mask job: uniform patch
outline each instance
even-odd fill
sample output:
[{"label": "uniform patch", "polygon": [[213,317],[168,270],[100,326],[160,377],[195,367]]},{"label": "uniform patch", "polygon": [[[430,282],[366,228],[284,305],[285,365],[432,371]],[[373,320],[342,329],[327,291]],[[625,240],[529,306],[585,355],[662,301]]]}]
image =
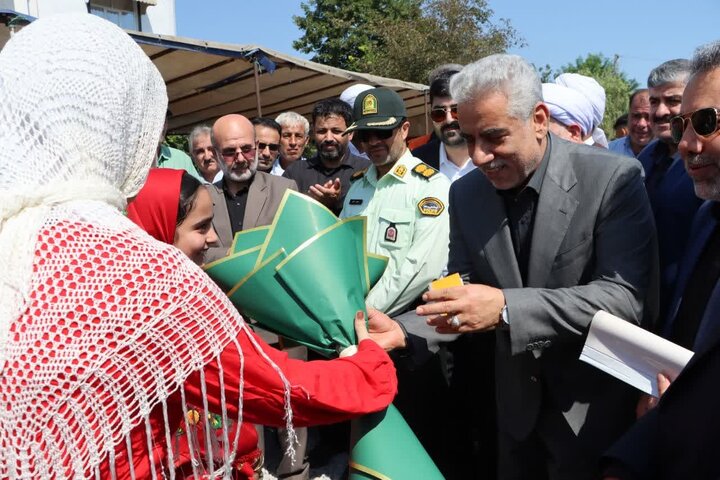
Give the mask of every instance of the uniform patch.
[{"label": "uniform patch", "polygon": [[424,179],[428,180],[432,177],[438,173],[439,171],[429,166],[424,163],[420,163],[413,168],[412,171],[419,176]]},{"label": "uniform patch", "polygon": [[385,241],[387,241],[392,243],[396,243],[397,239],[397,228],[395,224],[391,223],[386,229],[384,237]]},{"label": "uniform patch", "polygon": [[418,208],[421,214],[427,216],[438,216],[444,211],[445,207],[442,201],[434,197],[426,197],[421,200],[418,204]]},{"label": "uniform patch", "polygon": [[378,113],[378,106],[376,97],[372,94],[368,94],[363,100],[362,109],[362,116],[376,114]]},{"label": "uniform patch", "polygon": [[361,199],[350,199],[349,204],[352,205],[361,205],[363,202],[363,200]]},{"label": "uniform patch", "polygon": [[406,174],[407,168],[403,165],[398,165],[394,170],[394,174],[399,177],[402,178]]},{"label": "uniform patch", "polygon": [[367,171],[367,168],[356,171],[352,174],[350,178],[351,181],[354,181],[360,178],[362,178]]}]

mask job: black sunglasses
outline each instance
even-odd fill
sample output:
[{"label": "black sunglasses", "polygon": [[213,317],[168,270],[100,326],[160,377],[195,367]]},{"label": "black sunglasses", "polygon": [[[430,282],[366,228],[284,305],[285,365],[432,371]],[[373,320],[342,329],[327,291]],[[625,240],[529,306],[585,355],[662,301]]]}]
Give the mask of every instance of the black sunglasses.
[{"label": "black sunglasses", "polygon": [[262,151],[266,148],[267,148],[272,152],[277,152],[279,149],[280,144],[266,143],[262,142],[258,142],[257,145],[258,150]]},{"label": "black sunglasses", "polygon": [[370,137],[373,136],[380,140],[386,140],[390,138],[394,133],[394,129],[387,130],[357,130],[354,135],[354,138],[361,142],[365,142],[369,141]]},{"label": "black sunglasses", "polygon": [[670,119],[670,125],[672,138],[675,143],[680,143],[687,125],[688,119],[695,132],[698,136],[706,138],[715,133],[720,127],[718,120],[720,113],[716,107],[706,107],[684,115],[676,116]]},{"label": "black sunglasses", "polygon": [[431,109],[430,113],[430,117],[434,122],[438,123],[443,122],[446,118],[447,113],[449,110],[450,115],[453,120],[457,120],[457,104],[441,107],[435,107]]},{"label": "black sunglasses", "polygon": [[220,155],[227,158],[236,156],[238,149],[239,149],[241,153],[245,156],[250,154],[254,154],[255,150],[255,145],[245,144],[247,145],[242,145],[238,147],[229,147],[221,150]]}]

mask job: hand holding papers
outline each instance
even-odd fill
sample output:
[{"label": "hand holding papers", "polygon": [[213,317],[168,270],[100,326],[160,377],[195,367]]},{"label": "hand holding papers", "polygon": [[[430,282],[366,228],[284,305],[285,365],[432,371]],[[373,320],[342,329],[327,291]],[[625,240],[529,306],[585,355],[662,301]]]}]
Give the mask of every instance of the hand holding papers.
[{"label": "hand holding papers", "polygon": [[693,355],[693,352],[688,350],[604,311],[598,311],[593,318],[590,328],[580,359],[631,385],[648,394],[658,397],[657,374],[661,372],[672,379],[676,378]]}]

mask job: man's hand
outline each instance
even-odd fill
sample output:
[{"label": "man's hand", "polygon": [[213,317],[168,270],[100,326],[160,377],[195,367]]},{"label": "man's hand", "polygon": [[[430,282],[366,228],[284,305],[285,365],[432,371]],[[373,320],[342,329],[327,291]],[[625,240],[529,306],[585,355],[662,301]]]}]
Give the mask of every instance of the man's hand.
[{"label": "man's hand", "polygon": [[368,316],[369,314],[368,325],[369,337],[378,343],[384,350],[389,351],[398,348],[404,348],[406,345],[405,335],[400,325],[385,314],[368,306]]},{"label": "man's hand", "polygon": [[642,394],[636,407],[636,417],[638,419],[657,406],[659,400],[668,388],[672,382],[669,376],[662,373],[657,374],[657,380],[659,397],[655,397],[647,394]]},{"label": "man's hand", "polygon": [[[500,316],[505,303],[505,298],[502,290],[484,285],[476,284],[470,284],[461,286],[429,291],[423,295],[423,300],[430,303],[417,307],[416,314],[429,317],[427,321],[428,325],[436,327],[437,333],[463,333],[490,330],[496,328],[500,320]],[[454,327],[451,323],[454,317],[458,319],[459,325]]]},{"label": "man's hand", "polygon": [[341,193],[341,185],[339,177],[329,181],[324,184],[316,184],[310,187],[308,191],[308,195],[322,203],[329,208],[335,208],[339,200]]}]

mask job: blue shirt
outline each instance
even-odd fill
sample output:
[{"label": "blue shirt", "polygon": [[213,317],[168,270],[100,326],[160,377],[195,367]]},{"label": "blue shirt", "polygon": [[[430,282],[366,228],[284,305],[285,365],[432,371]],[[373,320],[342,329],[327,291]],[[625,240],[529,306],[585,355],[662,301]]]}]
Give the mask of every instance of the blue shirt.
[{"label": "blue shirt", "polygon": [[618,154],[631,157],[636,158],[636,156],[633,151],[630,144],[630,135],[622,137],[609,142],[608,147],[609,150]]}]

